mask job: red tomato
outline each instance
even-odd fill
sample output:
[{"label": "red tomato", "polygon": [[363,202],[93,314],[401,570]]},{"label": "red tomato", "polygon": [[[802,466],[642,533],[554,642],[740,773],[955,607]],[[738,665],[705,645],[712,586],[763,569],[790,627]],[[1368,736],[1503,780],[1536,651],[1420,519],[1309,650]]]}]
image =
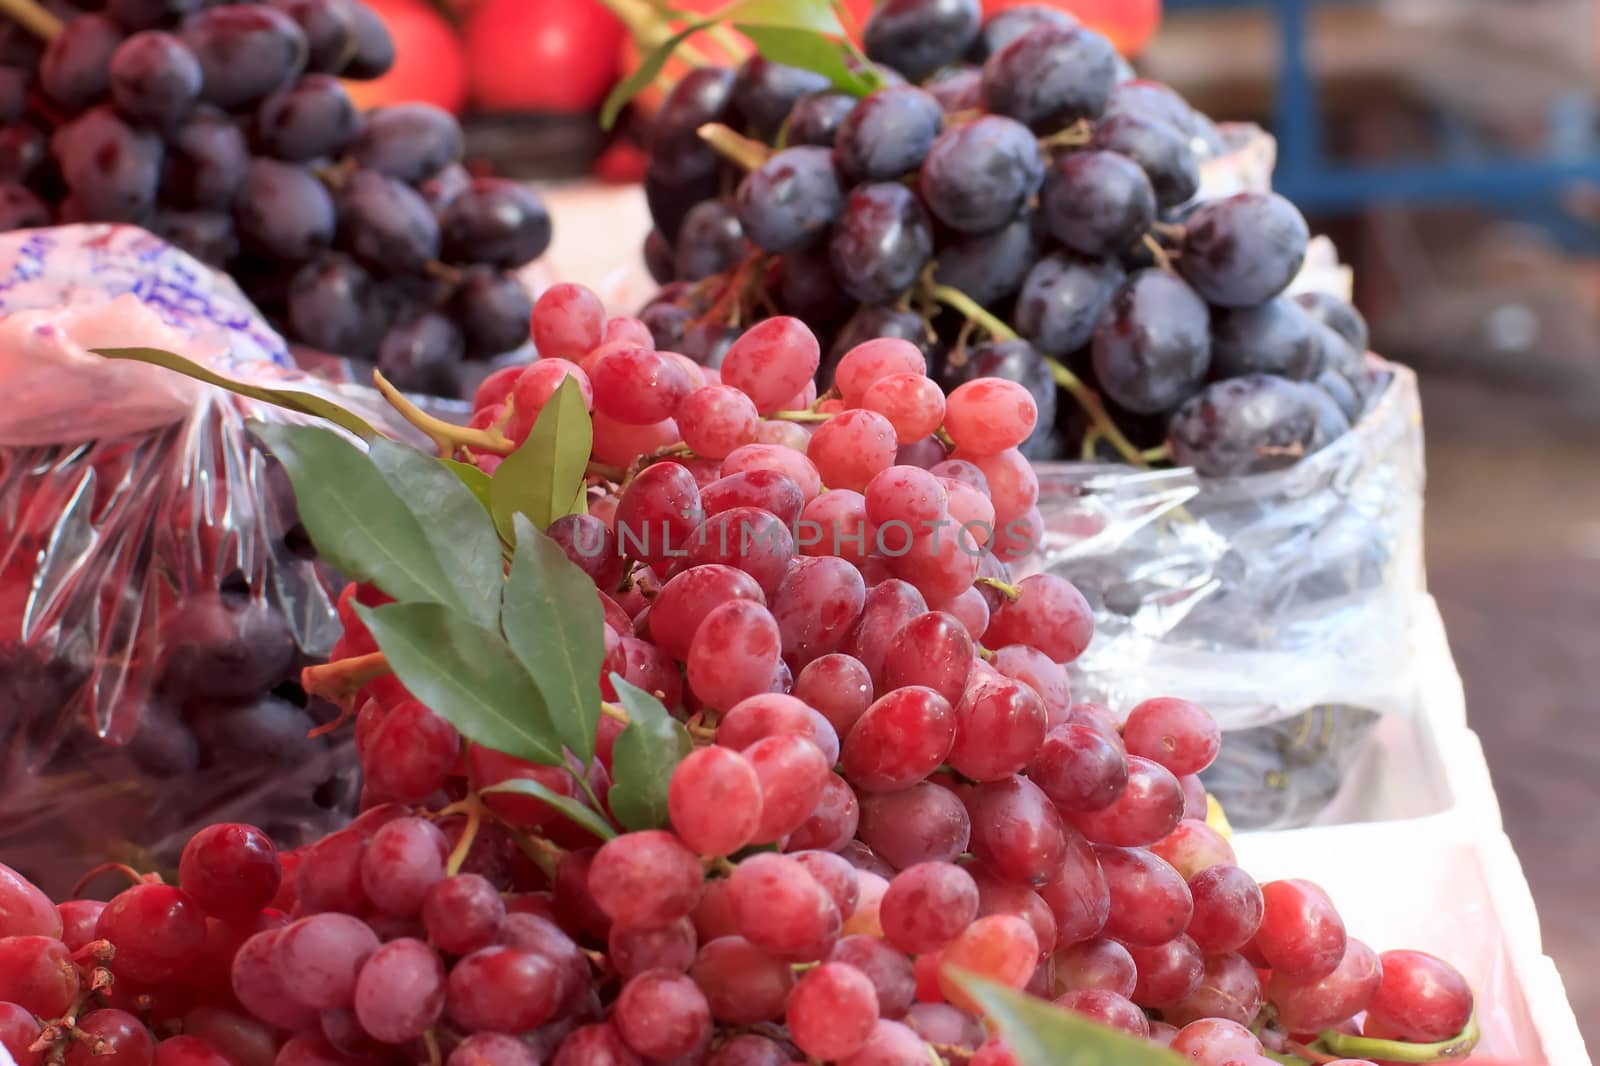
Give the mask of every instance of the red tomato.
[{"label": "red tomato", "polygon": [[[1047,0],[1048,4],[1073,14],[1086,25],[1107,36],[1123,55],[1137,55],[1149,41],[1161,24],[1162,0]],[[986,15],[1039,0],[984,0],[983,8]]]},{"label": "red tomato", "polygon": [[346,86],[352,98],[363,108],[406,102],[430,103],[455,113],[460,113],[466,97],[466,62],[461,43],[452,26],[423,0],[368,0],[368,4],[386,23],[395,43],[396,63],[382,78],[370,81],[347,81]]},{"label": "red tomato", "polygon": [[616,81],[618,73],[618,47],[626,32],[621,22],[597,0],[483,0],[473,11],[466,28],[467,50],[471,60],[471,90],[474,103],[486,111],[528,111],[580,113],[596,109]]}]

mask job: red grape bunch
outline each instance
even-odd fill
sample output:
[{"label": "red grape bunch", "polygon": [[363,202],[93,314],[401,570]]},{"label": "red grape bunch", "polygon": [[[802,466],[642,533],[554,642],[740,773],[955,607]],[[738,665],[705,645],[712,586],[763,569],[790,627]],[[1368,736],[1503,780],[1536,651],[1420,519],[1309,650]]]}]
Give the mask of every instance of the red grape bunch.
[{"label": "red grape bunch", "polygon": [[394,45],[381,19],[360,0],[274,0],[258,3],[203,3],[198,0],[116,0],[107,3],[57,4],[61,29],[45,44],[8,21],[0,54],[0,231],[81,221],[142,225],[234,278],[289,339],[324,352],[376,363],[399,388],[453,397],[476,383],[463,359],[484,360],[526,344],[531,301],[515,271],[545,252],[551,223],[540,197],[518,182],[469,175],[461,166],[462,133],[453,115],[426,104],[402,104],[360,112],[340,79],[377,78],[394,62]]},{"label": "red grape bunch", "polygon": [[660,344],[714,365],[735,333],[726,323],[766,314],[793,314],[814,326],[829,350],[818,381],[826,389],[843,354],[867,337],[896,336],[922,347],[933,376],[948,392],[977,377],[999,376],[1027,387],[1041,414],[1023,450],[1030,458],[1107,458],[1143,465],[1154,456],[1214,476],[1246,474],[1290,464],[1342,436],[1379,385],[1364,364],[1367,328],[1355,309],[1323,294],[1284,296],[1308,249],[1308,225],[1291,203],[1272,193],[1249,192],[1211,201],[1198,199],[1201,162],[1229,151],[1224,135],[1165,84],[1135,78],[1107,41],[1052,4],[1009,6],[983,20],[978,0],[886,0],[865,25],[864,96],[844,92],[825,76],[754,56],[737,69],[696,68],[677,83],[653,122],[646,190],[655,224],[645,255],[663,290],[642,315]]},{"label": "red grape bunch", "polygon": [[[311,675],[347,682],[365,780],[362,812],[348,827],[282,855],[249,826],[210,826],[187,845],[174,886],[142,881],[105,905],[73,901],[70,938],[47,916],[0,946],[0,999],[15,1003],[4,1037],[24,1066],[104,1011],[141,1020],[126,1066],[205,1058],[208,1066],[481,1066],[763,1066],[824,1062],[847,1066],[1014,1066],[1018,1061],[958,975],[982,976],[1212,1066],[1263,1066],[1271,1053],[1325,1062],[1343,1047],[1396,1051],[1471,1044],[1473,995],[1449,964],[1415,952],[1377,953],[1349,935],[1331,899],[1309,881],[1255,882],[1211,824],[1198,775],[1217,755],[1221,732],[1202,708],[1181,699],[1149,699],[1119,719],[1107,708],[1072,701],[1064,668],[1092,639],[1091,612],[1071,584],[1045,573],[1012,580],[1033,536],[1030,469],[1016,450],[1038,415],[1026,388],[981,378],[947,396],[929,384],[920,350],[898,338],[866,340],[843,356],[831,391],[813,394],[819,343],[796,319],[765,319],[737,338],[716,370],[654,348],[638,320],[609,317],[586,289],[559,286],[538,301],[532,329],[544,358],[486,381],[470,427],[430,426],[452,449],[494,470],[550,402],[593,406],[586,506],[545,531],[598,599],[604,645],[592,761],[567,750],[564,766],[529,762],[467,737],[399,680],[360,611],[390,598],[369,584],[347,590],[338,660]],[[684,743],[669,756],[641,757],[634,727],[648,693]],[[17,883],[0,902],[0,916],[43,913],[36,894]]]}]

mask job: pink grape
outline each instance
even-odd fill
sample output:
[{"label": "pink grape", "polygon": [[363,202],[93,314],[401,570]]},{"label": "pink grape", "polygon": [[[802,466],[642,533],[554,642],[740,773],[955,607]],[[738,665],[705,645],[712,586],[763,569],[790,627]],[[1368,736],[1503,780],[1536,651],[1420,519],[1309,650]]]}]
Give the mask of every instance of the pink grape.
[{"label": "pink grape", "polygon": [[1012,448],[985,457],[957,451],[953,458],[969,462],[982,471],[988,486],[989,494],[995,510],[997,523],[1003,526],[1015,519],[1021,518],[1037,505],[1039,497],[1039,483],[1033,467],[1017,449]]},{"label": "pink grape", "polygon": [[760,418],[754,403],[744,392],[727,385],[710,385],[693,391],[679,404],[676,414],[686,445],[698,455],[710,459],[723,459],[735,449],[755,441]]},{"label": "pink grape", "polygon": [[1120,750],[1092,727],[1078,724],[1063,724],[1050,729],[1034,752],[1028,775],[1065,814],[1103,810],[1115,803],[1122,794],[1129,781],[1129,763]]},{"label": "pink grape", "polygon": [[865,712],[872,699],[872,679],[865,666],[852,656],[840,653],[829,653],[811,661],[797,673],[792,694],[821,713],[842,737]]},{"label": "pink grape", "polygon": [[823,483],[831,488],[844,488],[863,492],[874,477],[894,464],[896,450],[894,429],[888,420],[875,412],[857,409],[842,412],[818,427],[812,436],[805,453],[815,466]]},{"label": "pink grape", "polygon": [[622,493],[617,506],[615,526],[619,549],[629,557],[653,566],[661,565],[662,571],[692,543],[694,534],[704,520],[698,487],[691,472],[683,465],[673,462],[658,462],[643,469]]},{"label": "pink grape", "polygon": [[1013,777],[973,786],[964,797],[972,822],[972,851],[998,876],[1013,883],[1036,885],[1047,883],[1059,871],[1066,856],[1067,839],[1061,817],[1054,806],[1040,790],[1024,777]]},{"label": "pink grape", "polygon": [[1201,983],[1196,990],[1180,1004],[1162,1009],[1163,1017],[1178,1025],[1184,1025],[1208,1017],[1223,1018],[1247,1026],[1253,1022],[1261,1006],[1262,989],[1256,970],[1238,952],[1206,956]]},{"label": "pink grape", "polygon": [[447,984],[446,1009],[451,1019],[465,1029],[515,1032],[536,1027],[551,1017],[559,1004],[564,986],[558,967],[545,956],[517,948],[494,946],[473,953],[463,958],[451,969]]},{"label": "pink grape", "polygon": [[1143,1012],[1128,999],[1103,989],[1085,989],[1066,993],[1055,1000],[1057,1005],[1073,1011],[1102,1024],[1140,1038],[1149,1036],[1149,1022]]},{"label": "pink grape", "polygon": [[980,680],[969,684],[956,706],[957,728],[955,743],[947,759],[951,767],[964,776],[976,781],[998,781],[1022,771],[1045,738],[1046,713],[1043,703],[1033,690],[1021,682],[1006,678],[998,680]]},{"label": "pink grape", "polygon": [[708,517],[697,532],[686,554],[689,565],[724,564],[748,573],[753,577],[769,600],[776,591],[795,555],[795,545],[792,530],[773,514],[756,508],[733,508]]},{"label": "pink grape", "polygon": [[909,582],[891,579],[874,586],[868,591],[861,615],[852,634],[847,638],[841,650],[857,659],[866,667],[877,691],[885,694],[888,690],[882,685],[884,660],[896,634],[907,621],[927,611],[928,607],[923,595]]},{"label": "pink grape", "polygon": [[1056,921],[1058,933],[1057,946],[1065,946],[1100,935],[1107,923],[1111,903],[1110,890],[1092,845],[1068,826],[1064,826],[1065,852],[1063,861],[1050,880],[1035,889],[1049,907]]},{"label": "pink grape", "polygon": [[724,471],[724,475],[703,489],[701,495],[703,509],[708,516],[738,507],[752,507],[770,512],[787,526],[794,526],[807,502],[797,482],[778,469],[752,468],[736,472]]},{"label": "pink grape", "polygon": [[1027,388],[1015,382],[999,378],[980,378],[961,385],[951,392],[946,402],[945,429],[959,450],[969,456],[991,456],[1020,445],[1031,435],[1038,420],[1037,406]]},{"label": "pink grape", "polygon": [[936,382],[919,372],[894,374],[879,379],[861,396],[860,407],[883,415],[894,428],[897,442],[902,445],[926,438],[940,427],[946,416],[946,399]]},{"label": "pink grape", "polygon": [[391,1044],[398,1044],[421,1037],[442,1015],[445,1003],[445,970],[437,954],[425,943],[412,939],[397,939],[383,945],[365,961],[355,982],[354,1009],[362,1029],[373,1038]]},{"label": "pink grape", "polygon": [[494,943],[506,919],[506,909],[498,891],[481,875],[466,873],[447,878],[432,887],[423,901],[422,916],[429,939],[441,950],[453,954],[466,954]]},{"label": "pink grape", "polygon": [[1188,1024],[1177,1032],[1170,1045],[1171,1049],[1187,1060],[1207,1066],[1221,1066],[1227,1061],[1261,1054],[1262,1043],[1250,1030],[1235,1022],[1224,1019],[1203,1019]]},{"label": "pink grape", "polygon": [[879,1014],[886,1018],[902,1017],[912,1004],[915,993],[915,977],[911,960],[877,936],[849,935],[839,940],[828,955],[828,961],[848,964],[866,975],[873,984],[877,997]]},{"label": "pink grape", "polygon": [[924,470],[905,466],[890,466],[874,476],[865,486],[864,493],[868,518],[876,527],[894,521],[909,525],[913,531],[920,531],[925,523],[933,523],[946,516],[948,495],[938,479]]},{"label": "pink grape", "polygon": [[742,848],[755,836],[762,817],[762,786],[755,769],[744,755],[724,747],[712,746],[698,749],[683,759],[673,771],[668,790],[668,808],[673,827],[687,846],[699,855],[711,857],[728,855]]},{"label": "pink grape", "polygon": [[608,938],[607,957],[622,978],[626,979],[650,969],[665,969],[686,973],[696,957],[696,938],[693,924],[686,917],[658,928],[646,929],[627,929],[614,926]]},{"label": "pink grape", "polygon": [[1318,980],[1299,981],[1275,972],[1267,983],[1265,994],[1277,1009],[1281,1024],[1291,1032],[1315,1032],[1332,1027],[1367,1009],[1380,987],[1383,979],[1383,969],[1378,954],[1358,939],[1348,938],[1344,954],[1334,971]]},{"label": "pink grape", "polygon": [[681,661],[687,659],[694,635],[703,621],[717,608],[730,601],[746,601],[764,606],[765,596],[758,582],[739,568],[715,563],[703,563],[681,571],[663,584],[651,603],[651,637],[656,646],[673,658]]},{"label": "pink grape", "polygon": [[1116,941],[1107,939],[1090,939],[1058,950],[1055,955],[1056,994],[1096,988],[1114,992],[1124,997],[1132,997],[1137,980],[1136,966],[1129,949]]},{"label": "pink grape", "polygon": [[781,635],[784,659],[796,670],[820,656],[839,650],[864,609],[866,590],[860,571],[843,559],[824,556],[795,559],[771,599],[771,610]]},{"label": "pink grape", "polygon": [[896,689],[873,703],[844,738],[841,755],[842,774],[858,789],[870,792],[894,791],[908,788],[924,778],[943,762],[955,742],[956,716],[948,701],[932,689],[914,686]]},{"label": "pink grape", "polygon": [[642,1061],[623,1041],[616,1027],[609,1023],[584,1025],[574,1031],[563,1042],[549,1066],[642,1066]]},{"label": "pink grape", "polygon": [[1162,860],[1141,849],[1096,845],[1094,850],[1110,894],[1110,909],[1105,928],[1106,934],[1130,946],[1155,946],[1172,939],[1187,927],[1193,906],[1188,887],[1179,874]]},{"label": "pink grape", "polygon": [[729,892],[739,933],[755,945],[784,958],[819,957],[830,949],[842,926],[842,917],[832,897],[801,864],[788,857],[760,852],[740,862],[729,878]]},{"label": "pink grape", "polygon": [[1185,700],[1169,698],[1157,698],[1143,701],[1131,710],[1123,729],[1123,738],[1130,755],[1141,756],[1159,763],[1176,776],[1196,774],[1207,768],[1216,757],[1221,743],[1221,732],[1214,719],[1197,705]]},{"label": "pink grape", "polygon": [[539,1066],[539,1060],[535,1052],[526,1042],[502,1033],[480,1032],[472,1034],[457,1045],[446,1060],[445,1066]]},{"label": "pink grape", "polygon": [[1066,817],[1090,842],[1128,847],[1151,845],[1164,838],[1180,824],[1184,805],[1182,793],[1175,777],[1158,763],[1132,755],[1126,759],[1128,776],[1126,784],[1111,804],[1097,810],[1073,812]]},{"label": "pink grape", "polygon": [[1449,1039],[1465,1029],[1473,1007],[1473,996],[1470,986],[1456,969],[1443,960],[1423,952],[1411,950],[1391,950],[1380,955],[1382,979],[1369,1004],[1365,1028],[1368,1035],[1418,1042],[1437,1042]]},{"label": "pink grape", "polygon": [[780,1017],[795,977],[789,963],[768,953],[739,935],[711,939],[701,947],[689,971],[690,975],[706,997],[712,1016],[728,1025],[749,1025]]},{"label": "pink grape", "polygon": [[1064,579],[1050,574],[1035,574],[1018,583],[1019,594],[1016,600],[1003,603],[994,613],[984,641],[986,646],[997,647],[1009,644],[1023,644],[1039,649],[1057,663],[1068,663],[1078,658],[1087,647],[1093,634],[1093,618],[1091,609],[1079,591]]},{"label": "pink grape", "polygon": [[948,944],[977,917],[979,898],[977,884],[965,870],[948,862],[929,862],[912,866],[900,872],[891,882],[879,906],[879,919],[888,942],[905,953],[914,955],[938,950]]},{"label": "pink grape", "polygon": [[577,284],[558,284],[547,289],[535,303],[532,324],[533,342],[543,358],[579,359],[601,343],[604,335],[605,315],[600,299],[591,291]]},{"label": "pink grape", "polygon": [[1032,687],[1045,704],[1048,723],[1052,729],[1063,723],[1070,701],[1070,693],[1065,670],[1041,651],[1023,644],[1013,644],[994,649],[994,656],[990,664],[1001,674],[1022,681]]},{"label": "pink grape", "polygon": [[598,462],[625,467],[639,456],[652,454],[681,440],[681,433],[674,419],[667,419],[640,427],[620,422],[598,411],[592,415],[593,439],[592,458]]},{"label": "pink grape", "polygon": [[830,772],[824,786],[821,798],[805,821],[789,835],[786,845],[789,849],[804,848],[835,850],[844,846],[854,838],[859,827],[860,815],[859,802],[854,791],[844,779],[837,774]]},{"label": "pink grape", "polygon": [[800,490],[803,502],[815,498],[822,490],[822,477],[814,463],[803,453],[791,448],[779,445],[757,443],[741,446],[729,454],[723,461],[722,472],[725,481],[730,475],[748,472],[765,471],[783,475]]},{"label": "pink grape", "polygon": [[1193,901],[1193,914],[1187,931],[1205,952],[1215,954],[1240,950],[1253,938],[1260,926],[1264,912],[1263,895],[1255,880],[1245,871],[1234,865],[1216,863],[1190,876],[1188,883]]},{"label": "pink grape", "polygon": [[912,374],[926,376],[927,363],[919,348],[909,342],[896,338],[878,338],[861,343],[852,348],[842,357],[835,370],[834,381],[847,405],[858,405],[873,385],[886,378],[898,374]]},{"label": "pink grape", "polygon": [[865,1042],[852,1054],[839,1060],[839,1066],[919,1066],[929,1060],[927,1046],[916,1032],[907,1025],[881,1017],[875,1023]]},{"label": "pink grape", "polygon": [[1034,970],[1039,954],[1039,945],[1031,927],[1023,918],[1009,914],[995,914],[976,919],[939,954],[939,989],[952,1004],[967,1009],[974,1009],[975,1005],[969,996],[950,976],[953,971],[963,970],[1003,985],[1018,989],[1026,985]]},{"label": "pink grape", "polygon": [[1219,864],[1233,864],[1237,861],[1230,843],[1218,832],[1202,821],[1185,817],[1169,834],[1150,846],[1151,850],[1169,863],[1187,879],[1192,879],[1203,870]]},{"label": "pink grape", "polygon": [[707,706],[728,708],[749,696],[770,690],[780,660],[781,636],[777,622],[765,607],[748,601],[731,601],[713,609],[696,629],[686,661],[688,682],[697,697]]},{"label": "pink grape", "polygon": [[791,1037],[799,1048],[808,1055],[818,1059],[838,1060],[857,1052],[872,1034],[879,1012],[875,987],[865,974],[851,966],[837,962],[825,962],[803,975],[789,994],[785,1018]]},{"label": "pink grape", "polygon": [[990,616],[988,605],[979,588],[975,586],[967,590],[944,606],[944,610],[958,619],[970,637],[975,641],[980,640],[987,627]]},{"label": "pink grape", "polygon": [[378,937],[366,923],[350,915],[327,913],[301,919],[284,930],[276,949],[276,966],[290,981],[290,995],[305,1005],[322,1009],[350,1006],[353,1000],[357,976],[363,965],[380,946]]},{"label": "pink grape", "polygon": [[[454,727],[419,701],[407,699],[389,710],[367,741],[362,762],[368,783],[386,796],[401,802],[419,802],[442,786],[458,763],[460,738]],[[302,901],[306,891],[301,888]]]},{"label": "pink grape", "polygon": [[952,480],[942,480],[948,499],[948,512],[953,523],[970,534],[980,546],[987,544],[996,531],[996,518],[993,503],[985,493],[962,482]]},{"label": "pink grape", "polygon": [[865,497],[860,493],[847,489],[834,488],[822,493],[807,503],[797,526],[797,545],[803,556],[837,556],[859,566],[871,553],[876,542],[877,533],[867,516]]},{"label": "pink grape", "polygon": [[752,839],[754,843],[772,843],[796,829],[805,821],[821,799],[830,772],[829,763],[811,740],[793,735],[778,735],[765,738],[745,749],[744,754],[759,779],[761,789],[760,822]]},{"label": "pink grape", "polygon": [[860,803],[859,837],[890,865],[902,869],[924,861],[952,861],[969,847],[972,823],[965,807],[953,791],[924,780],[902,791],[862,795]]},{"label": "pink grape", "polygon": [[1008,882],[993,876],[979,866],[970,869],[977,885],[979,902],[978,915],[983,916],[1000,913],[1013,914],[1023,918],[1033,930],[1043,955],[1049,955],[1054,949],[1058,939],[1058,929],[1053,912],[1041,896],[1030,887]]},{"label": "pink grape", "polygon": [[1257,953],[1277,975],[1301,981],[1317,981],[1334,971],[1345,953],[1346,935],[1342,919],[1326,893],[1312,882],[1301,880],[1280,880],[1261,885],[1264,906],[1262,923],[1245,953]]},{"label": "pink grape", "polygon": [[931,688],[953,705],[962,699],[973,659],[974,647],[972,639],[958,619],[948,613],[931,611],[909,619],[897,630],[883,660],[883,687],[892,690],[912,686]]},{"label": "pink grape", "polygon": [[1136,964],[1137,984],[1129,998],[1142,1007],[1158,1007],[1174,1005],[1183,1001],[1198,988],[1203,976],[1203,957],[1200,949],[1189,936],[1180,935],[1159,946],[1135,946],[1128,948]]},{"label": "pink grape", "polygon": [[804,868],[827,891],[842,915],[851,914],[859,901],[859,871],[844,857],[831,852],[802,850],[789,852],[789,857]]},{"label": "pink grape", "polygon": [[664,354],[647,348],[624,346],[613,350],[599,359],[589,371],[596,408],[611,418],[630,425],[648,425],[676,415],[681,404],[690,394],[695,382],[684,368]]},{"label": "pink grape", "polygon": [[763,415],[781,409],[782,404],[801,391],[814,376],[820,363],[820,349],[816,338],[809,328],[797,318],[775,317],[758,322],[737,339],[725,354],[720,368],[722,383],[738,389],[750,397]]},{"label": "pink grape", "polygon": [[690,914],[699,900],[704,881],[699,857],[670,832],[652,830],[624,834],[603,844],[594,857],[587,876],[588,889],[595,903],[618,926],[653,929]]}]

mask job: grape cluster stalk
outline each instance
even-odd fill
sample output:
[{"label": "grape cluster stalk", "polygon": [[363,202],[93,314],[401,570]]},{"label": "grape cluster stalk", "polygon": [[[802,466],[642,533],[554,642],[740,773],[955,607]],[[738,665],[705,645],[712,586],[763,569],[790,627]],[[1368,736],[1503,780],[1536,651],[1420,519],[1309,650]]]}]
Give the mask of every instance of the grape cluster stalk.
[{"label": "grape cluster stalk", "polygon": [[977,377],[1003,377],[1029,389],[1041,415],[1023,449],[1027,457],[1183,465],[1209,478],[1245,475],[1289,466],[1345,435],[1382,388],[1383,376],[1366,362],[1367,325],[1350,305],[1323,293],[1285,294],[1307,255],[1309,227],[1290,201],[1267,191],[1201,199],[1201,166],[1231,150],[1225,133],[1163,83],[1136,77],[1105,39],[1053,5],[1014,5],[983,20],[978,0],[888,0],[865,25],[865,69],[880,87],[857,99],[820,74],[753,56],[735,70],[702,66],[678,82],[654,120],[645,188],[655,225],[644,254],[662,289],[641,315],[659,344],[714,366],[742,325],[762,316],[794,315],[814,326],[828,351],[817,380],[827,389],[845,352],[871,336],[900,336],[923,349],[933,378],[948,392]]},{"label": "grape cluster stalk", "polygon": [[288,338],[304,346],[377,366],[400,388],[425,395],[470,395],[492,358],[527,344],[531,298],[515,272],[541,255],[551,242],[551,222],[540,197],[520,182],[470,175],[461,164],[463,134],[454,116],[429,104],[400,104],[361,111],[344,82],[379,77],[394,63],[394,44],[382,20],[361,0],[277,0],[219,4],[200,0],[109,0],[78,5],[15,0],[8,6],[42,17],[0,24],[0,231],[82,222],[128,223],[144,227],[232,277]]},{"label": "grape cluster stalk", "polygon": [[[1430,1061],[1471,1045],[1473,994],[1449,963],[1414,951],[1377,952],[1349,934],[1331,898],[1309,881],[1256,882],[1211,823],[1198,774],[1217,756],[1222,734],[1203,708],[1179,698],[1150,699],[1124,712],[1072,700],[1065,668],[1093,639],[1090,607],[1061,577],[1011,574],[1039,537],[1034,473],[1017,448],[1038,424],[1036,400],[1017,382],[978,377],[947,395],[931,383],[921,349],[899,337],[868,339],[841,356],[829,391],[815,392],[820,342],[798,319],[769,317],[738,336],[717,369],[656,348],[638,318],[610,317],[587,289],[559,285],[537,301],[532,328],[543,358],[486,379],[467,427],[414,418],[452,455],[493,471],[574,387],[593,423],[584,505],[543,532],[590,581],[605,623],[594,760],[542,766],[468,740],[394,676],[360,609],[386,602],[378,588],[352,584],[339,606],[346,627],[333,663],[307,672],[308,687],[343,686],[365,777],[361,813],[345,829],[283,853],[249,825],[211,825],[188,842],[173,885],[144,877],[108,902],[51,902],[9,870],[0,885],[0,1037],[21,1066],[64,1061],[70,1066],[782,1066],[1020,1066],[960,978],[975,974],[1212,1066],[1344,1060]],[[625,831],[611,808],[633,781],[623,751],[635,691],[652,694],[687,734],[654,826]]]}]

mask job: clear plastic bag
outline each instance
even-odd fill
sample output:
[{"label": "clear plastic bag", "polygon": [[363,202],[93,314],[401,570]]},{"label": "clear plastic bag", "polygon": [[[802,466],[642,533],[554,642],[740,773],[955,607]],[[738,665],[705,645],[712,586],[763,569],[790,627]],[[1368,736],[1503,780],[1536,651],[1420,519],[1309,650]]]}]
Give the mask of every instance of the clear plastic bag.
[{"label": "clear plastic bag", "polygon": [[1097,630],[1089,649],[1070,669],[1076,698],[1103,702],[1122,711],[1153,695],[1181,695],[1208,707],[1228,733],[1223,759],[1207,773],[1207,783],[1241,827],[1304,824],[1329,800],[1379,715],[1406,712],[1414,706],[1418,682],[1409,652],[1412,614],[1424,589],[1421,522],[1424,473],[1419,399],[1413,372],[1368,356],[1374,370],[1389,379],[1350,432],[1324,449],[1281,471],[1240,478],[1206,479],[1187,469],[1141,471],[1114,465],[1057,463],[1038,466],[1046,533],[1033,565],[1071,579],[1095,607]]},{"label": "clear plastic bag", "polygon": [[246,420],[295,417],[151,366],[103,359],[87,348],[147,346],[170,349],[228,376],[326,394],[382,423],[375,394],[318,382],[295,371],[285,346],[229,280],[138,228],[98,225],[20,232],[0,236],[0,460],[0,855],[47,891],[60,894],[94,861],[168,864],[196,826],[216,820],[253,820],[291,844],[320,833],[354,809],[358,785],[350,742],[307,736],[336,711],[306,698],[294,683],[300,667],[324,656],[340,631],[334,605],[341,581],[316,560],[299,526],[287,480],[249,434]]}]

